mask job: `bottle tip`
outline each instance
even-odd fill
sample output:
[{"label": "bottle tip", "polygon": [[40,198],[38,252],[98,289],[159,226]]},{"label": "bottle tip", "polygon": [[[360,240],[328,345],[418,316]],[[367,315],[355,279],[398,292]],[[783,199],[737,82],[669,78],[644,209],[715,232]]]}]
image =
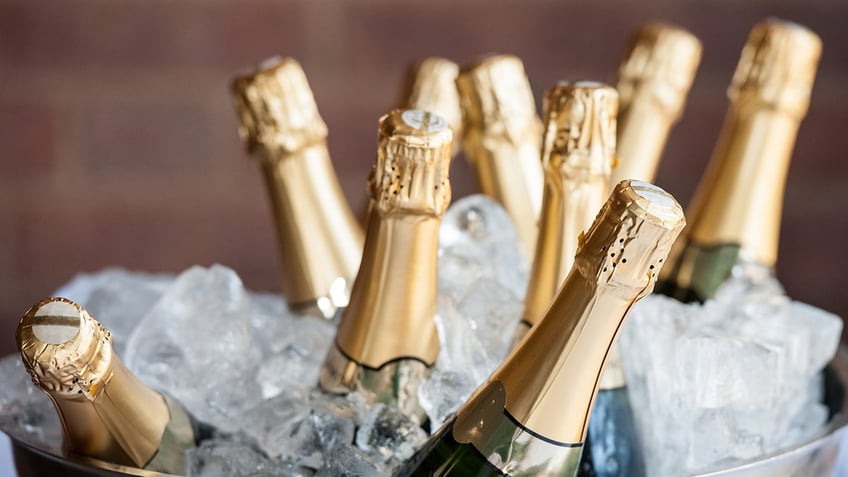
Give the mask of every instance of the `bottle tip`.
[{"label": "bottle tip", "polygon": [[396,140],[402,140],[410,145],[416,145],[423,148],[436,148],[452,142],[452,132],[445,118],[435,113],[419,109],[408,109],[404,110],[398,109],[383,116],[380,120],[380,130],[382,136]]},{"label": "bottle tip", "polygon": [[91,399],[98,393],[103,380],[107,377],[111,358],[111,333],[89,315],[83,307],[66,298],[50,297],[37,302],[22,316],[16,331],[17,344],[23,362],[34,383],[46,391],[68,394],[81,394]]},{"label": "bottle tip", "polygon": [[676,228],[685,224],[685,218],[683,208],[674,197],[663,189],[653,184],[638,180],[623,180],[616,187],[614,193],[623,199],[628,209],[646,220],[662,225],[668,228]]},{"label": "bottle tip", "polygon": [[71,341],[78,333],[82,322],[81,317],[81,307],[72,301],[62,298],[48,298],[41,301],[30,309],[23,317],[21,321],[22,325],[30,325],[35,338],[46,344],[57,345]]},{"label": "bottle tip", "polygon": [[327,127],[320,115],[306,75],[301,66],[295,59],[286,57],[272,57],[262,62],[253,70],[233,78],[231,88],[240,122],[239,132],[251,152],[258,147],[279,148],[288,151],[294,151],[312,142],[326,138],[327,134]]}]

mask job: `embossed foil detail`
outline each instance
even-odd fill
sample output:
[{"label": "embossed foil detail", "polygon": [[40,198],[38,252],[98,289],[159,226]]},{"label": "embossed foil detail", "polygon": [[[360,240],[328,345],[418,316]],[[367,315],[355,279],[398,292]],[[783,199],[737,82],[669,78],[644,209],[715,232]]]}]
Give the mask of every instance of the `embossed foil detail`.
[{"label": "embossed foil detail", "polygon": [[560,83],[549,89],[545,98],[544,113],[546,127],[542,152],[546,160],[545,185],[539,231],[522,320],[531,326],[541,317],[572,265],[577,248],[579,235],[589,228],[608,196],[609,180],[615,149],[618,96],[614,88],[599,83],[580,82],[576,83]]},{"label": "embossed foil detail", "polygon": [[369,187],[374,206],[384,213],[420,213],[441,216],[450,202],[451,190],[448,178],[451,156],[452,133],[445,119],[438,115],[420,110],[396,110],[381,118],[378,142],[377,158],[369,180]]},{"label": "embossed foil detail", "polygon": [[268,150],[270,154],[261,154],[262,158],[271,159],[281,158],[280,152],[294,153],[313,143],[326,140],[327,134],[327,127],[320,115],[306,77],[299,63],[291,58],[271,58],[259,66],[254,72],[233,79],[231,88],[241,122],[239,133],[251,154]]},{"label": "embossed foil detail", "polygon": [[680,115],[700,61],[702,48],[700,41],[693,34],[674,26],[657,23],[644,25],[632,38],[629,47],[619,67],[617,89],[620,95],[622,109],[635,101],[637,96],[643,94],[658,105],[669,117],[670,122],[676,120]]},{"label": "embossed foil detail", "polygon": [[410,67],[399,103],[403,109],[419,109],[438,114],[444,118],[454,133],[454,153],[458,145],[462,130],[462,118],[456,84],[459,68],[457,64],[444,58],[430,57],[420,61]]},{"label": "embossed foil detail", "polygon": [[650,292],[672,244],[685,224],[682,208],[674,198],[658,187],[639,181],[622,181],[616,187],[589,230],[581,238],[574,266],[544,316],[489,379],[502,382],[506,395],[505,409],[523,427],[547,439],[562,443],[582,443],[593,400],[611,347],[627,312],[636,301]]},{"label": "embossed foil detail", "polygon": [[743,50],[728,92],[729,99],[740,108],[751,102],[757,103],[761,102],[772,108],[783,110],[799,118],[803,117],[808,109],[811,91],[821,53],[821,39],[812,31],[801,25],[777,19],[768,19],[753,28]]},{"label": "embossed foil detail", "polygon": [[[35,385],[51,393],[74,396],[79,394],[90,400],[94,400],[112,376],[111,363],[112,356],[111,333],[89,315],[87,311],[75,303],[64,298],[45,298],[29,309],[20,320],[16,336],[18,346],[23,362]],[[63,343],[51,344],[41,341],[33,330],[33,326],[49,317],[39,313],[56,303],[64,304],[61,309],[74,311],[79,320],[79,327],[76,335]]]},{"label": "embossed foil detail", "polygon": [[617,152],[618,164],[612,172],[611,186],[625,179],[653,180],[668,136],[672,126],[680,117],[701,56],[701,44],[695,36],[679,28],[661,24],[648,24],[635,33],[619,69],[617,87],[620,97]]},{"label": "embossed foil detail", "polygon": [[545,130],[542,153],[547,165],[546,173],[558,179],[562,176],[569,176],[578,170],[599,174],[609,174],[616,144],[616,119],[618,108],[618,95],[615,89],[609,86],[593,82],[582,82],[570,83],[562,82],[548,90],[545,101]]},{"label": "embossed foil detail", "polygon": [[457,80],[463,119],[463,147],[466,157],[475,169],[477,181],[481,191],[503,205],[515,224],[526,257],[533,257],[536,240],[538,215],[541,207],[543,180],[543,169],[540,157],[542,126],[536,114],[534,96],[520,59],[509,55],[490,56],[462,69]]}]

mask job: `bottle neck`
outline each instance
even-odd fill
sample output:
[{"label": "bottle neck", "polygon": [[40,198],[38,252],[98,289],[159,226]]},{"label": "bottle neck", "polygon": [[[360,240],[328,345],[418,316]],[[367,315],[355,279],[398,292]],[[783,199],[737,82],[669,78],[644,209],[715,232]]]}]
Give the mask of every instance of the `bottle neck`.
[{"label": "bottle neck", "polygon": [[76,453],[97,458],[109,462],[141,468],[145,467],[158,451],[166,428],[170,420],[170,414],[164,398],[141,382],[113,355],[111,359],[111,375],[94,398],[90,400],[81,394],[70,395],[56,392],[47,392],[59,412],[65,433],[68,449]]},{"label": "bottle neck", "polygon": [[777,255],[784,187],[790,159],[800,121],[797,116],[774,109],[758,108],[747,111],[734,108],[726,120],[717,148],[689,209],[690,224],[672,248],[667,265],[662,270],[657,291],[685,302],[703,301],[713,297],[719,287],[729,276],[734,266],[739,263],[754,263],[770,269],[774,267]]},{"label": "bottle neck", "polygon": [[[644,290],[630,289],[617,282],[612,286],[600,285],[585,278],[578,268],[573,268],[542,320],[537,323],[513,352],[507,362],[493,373],[490,380],[499,382],[503,386],[505,397],[503,409],[523,428],[559,446],[578,445],[583,442],[592,405],[608,353],[628,310]],[[457,413],[459,418],[487,404],[476,395]]]},{"label": "bottle neck", "polygon": [[692,243],[702,247],[739,246],[739,258],[773,267],[776,260],[786,174],[800,123],[799,117],[774,109],[766,109],[752,104],[747,107],[736,108],[730,113],[704,179],[696,192],[687,216],[692,218],[684,236]]},{"label": "bottle neck", "polygon": [[337,333],[337,345],[346,356],[359,364],[376,369],[394,360],[407,358],[419,360],[429,366],[434,364],[440,348],[434,320],[437,303],[437,253],[440,216],[425,214],[393,213],[384,214],[376,207],[372,207],[361,265],[353,287],[349,304],[343,313]]},{"label": "bottle neck", "polygon": [[335,309],[346,305],[352,280],[359,266],[363,241],[363,234],[345,199],[333,169],[325,143],[318,142],[285,156],[272,156],[267,150],[261,164],[273,208],[281,258],[282,282],[283,291],[290,303],[297,305],[317,304],[325,316],[332,316]]},{"label": "bottle neck", "polygon": [[589,228],[608,196],[608,174],[582,170],[567,174],[547,174],[534,259],[526,296],[522,321],[531,327],[540,319],[573,265],[580,234]]},{"label": "bottle neck", "polygon": [[500,203],[506,210],[513,221],[526,257],[533,257],[537,233],[537,219],[541,208],[543,181],[543,166],[540,158],[541,138],[537,127],[533,127],[524,135],[526,139],[519,140],[505,136],[486,137],[476,130],[469,130],[464,140],[466,155],[474,167],[479,187],[482,192]]},{"label": "bottle neck", "polygon": [[618,116],[617,156],[618,160],[617,166],[613,168],[610,182],[614,185],[625,179],[636,179],[652,183],[672,125],[676,118],[667,111],[668,107],[663,105],[652,95],[637,93],[628,105],[622,102]]}]

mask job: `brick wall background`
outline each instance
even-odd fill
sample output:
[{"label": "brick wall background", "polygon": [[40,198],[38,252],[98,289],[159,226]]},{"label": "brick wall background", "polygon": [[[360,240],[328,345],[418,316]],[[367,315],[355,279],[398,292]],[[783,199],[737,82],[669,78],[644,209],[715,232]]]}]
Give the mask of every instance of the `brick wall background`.
[{"label": "brick wall background", "polygon": [[[278,265],[269,209],[258,171],[242,150],[227,87],[233,72],[276,54],[295,56],[303,63],[330,131],[330,152],[348,198],[357,208],[363,205],[365,178],[373,159],[377,117],[392,106],[407,62],[428,55],[444,55],[461,63],[490,51],[514,53],[523,58],[537,97],[557,79],[597,79],[611,81],[628,34],[643,22],[658,18],[692,30],[706,44],[703,59],[683,120],[673,132],[657,182],[687,202],[709,156],[727,105],[725,89],[751,25],[770,14],[806,24],[822,36],[825,48],[809,114],[800,134],[786,192],[779,275],[792,296],[848,316],[848,272],[840,244],[848,230],[844,187],[848,186],[848,163],[841,156],[848,117],[848,29],[848,5],[842,0],[716,0],[694,4],[676,0],[608,1],[392,0],[121,0],[0,0],[0,355],[14,351],[13,328],[23,310],[77,273],[112,265],[150,271],[179,271],[192,264],[220,262],[236,269],[251,289],[275,289]],[[469,167],[458,159],[451,174],[456,198],[475,192]]]}]

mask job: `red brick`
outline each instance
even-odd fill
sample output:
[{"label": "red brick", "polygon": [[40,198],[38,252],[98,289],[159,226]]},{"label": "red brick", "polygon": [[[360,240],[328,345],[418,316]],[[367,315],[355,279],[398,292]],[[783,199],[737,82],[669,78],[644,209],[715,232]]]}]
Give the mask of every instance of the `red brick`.
[{"label": "red brick", "polygon": [[26,176],[31,176],[49,171],[55,157],[56,139],[55,135],[56,129],[53,112],[49,107],[43,105],[21,104],[0,104],[0,145],[2,145],[2,159],[0,159],[0,180],[12,180]]},{"label": "red brick", "polygon": [[299,55],[304,49],[304,36],[301,7],[298,3],[244,2],[216,2],[207,4],[195,2],[94,2],[82,0],[44,3],[25,2],[0,4],[0,64],[19,65],[50,65],[68,67],[107,66],[137,67],[159,65],[181,67],[199,65],[222,65],[235,68],[278,53]]},{"label": "red brick", "polygon": [[103,101],[85,108],[81,116],[81,145],[85,171],[93,179],[118,179],[122,177],[144,175],[166,177],[172,173],[182,175],[208,173],[214,156],[211,132],[209,111],[201,105],[185,102],[144,103]]}]

